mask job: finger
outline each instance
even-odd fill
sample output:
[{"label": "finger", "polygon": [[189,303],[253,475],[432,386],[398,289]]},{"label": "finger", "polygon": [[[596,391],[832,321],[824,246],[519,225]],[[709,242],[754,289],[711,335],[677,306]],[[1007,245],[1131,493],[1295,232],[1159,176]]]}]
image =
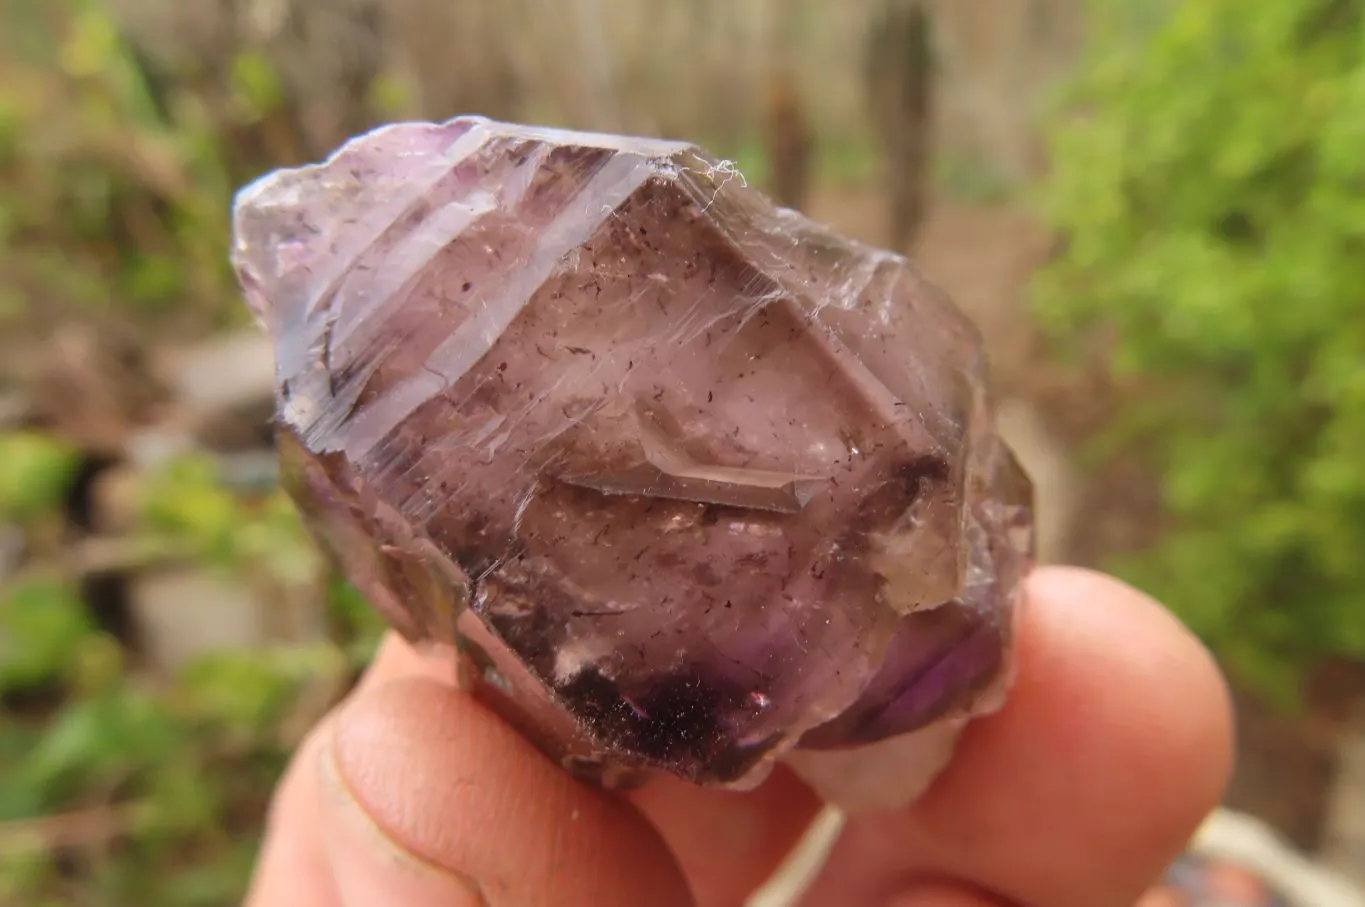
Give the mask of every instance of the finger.
[{"label": "finger", "polygon": [[625,801],[575,782],[481,705],[447,685],[421,675],[385,680],[360,694],[337,714],[329,746],[322,751],[323,841],[344,905],[400,903],[414,907],[453,907],[461,904],[578,905],[690,904],[685,879],[657,833]]},{"label": "finger", "polygon": [[400,677],[419,676],[428,677],[442,684],[454,686],[456,677],[456,655],[452,647],[444,646],[433,646],[420,650],[407,642],[397,632],[386,633],[369,666],[357,684],[352,696],[359,695]]},{"label": "finger", "polygon": [[[798,841],[821,807],[817,795],[782,766],[758,790],[742,793],[705,789],[665,776],[626,796],[657,829],[685,873],[699,907],[739,904],[771,875]],[[455,676],[444,654],[422,655],[396,637],[387,642],[365,682],[416,674],[442,679]]]},{"label": "finger", "polygon": [[268,816],[264,842],[243,907],[336,907],[339,903],[318,830],[321,826],[321,803],[314,769],[328,729],[325,720],[302,744],[276,790]]},{"label": "finger", "polygon": [[1028,586],[1029,602],[1018,639],[1020,672],[1006,707],[968,727],[950,768],[918,803],[903,811],[852,819],[805,904],[884,903],[920,878],[954,878],[1010,901],[1050,907],[1132,904],[1177,853],[1222,794],[1231,765],[1231,720],[1226,688],[1208,652],[1156,602],[1129,587],[1092,572],[1058,568],[1037,571]]},{"label": "finger", "polygon": [[924,882],[886,902],[886,907],[1008,907],[1008,904],[997,897],[965,885],[940,882]]},{"label": "finger", "polygon": [[756,791],[738,793],[702,788],[666,777],[630,794],[630,799],[656,827],[673,852],[689,880],[699,907],[737,905],[769,878],[800,839],[821,806],[815,794],[786,769],[781,767]]},{"label": "finger", "polygon": [[[312,731],[298,749],[276,789],[268,815],[263,845],[243,907],[329,907],[340,904],[319,832],[322,825],[321,793],[317,770],[320,754],[331,733],[330,715]],[[353,696],[395,677],[416,674],[438,677],[454,672],[437,658],[421,656],[393,632],[383,640],[370,667],[359,681]]]},{"label": "finger", "polygon": [[[336,759],[334,719],[329,716],[302,746],[276,792],[264,845],[246,903],[247,907],[305,907],[392,902],[419,905],[438,902],[444,907],[457,907],[462,903],[480,903],[480,881],[424,857],[420,842],[396,841],[357,802],[356,793],[347,788]],[[400,678],[428,678],[444,688],[454,678],[452,655],[442,652],[420,653],[393,633],[387,636],[351,698],[363,698]],[[596,834],[585,828],[577,833]],[[514,847],[513,859],[521,859]],[[363,714],[373,708],[356,709]],[[548,902],[565,903],[552,897]]]}]

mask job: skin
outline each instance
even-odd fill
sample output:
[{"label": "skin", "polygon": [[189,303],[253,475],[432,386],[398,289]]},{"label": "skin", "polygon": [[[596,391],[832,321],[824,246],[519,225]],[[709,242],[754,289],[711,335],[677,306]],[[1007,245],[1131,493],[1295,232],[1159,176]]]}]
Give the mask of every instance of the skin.
[{"label": "skin", "polygon": [[[755,792],[733,795],[666,781],[626,795],[593,789],[572,780],[483,707],[452,687],[446,665],[432,663],[390,638],[362,683],[307,739],[278,790],[247,907],[468,907],[736,906],[770,874],[820,807],[813,793],[783,770]],[[1231,766],[1232,715],[1224,682],[1207,651],[1153,599],[1104,575],[1068,568],[1044,568],[1033,574],[1020,640],[1018,680],[1004,709],[969,726],[952,764],[924,797],[907,809],[853,818],[802,906],[977,907],[1018,904],[1044,907],[1117,907],[1136,904],[1222,794]]]}]

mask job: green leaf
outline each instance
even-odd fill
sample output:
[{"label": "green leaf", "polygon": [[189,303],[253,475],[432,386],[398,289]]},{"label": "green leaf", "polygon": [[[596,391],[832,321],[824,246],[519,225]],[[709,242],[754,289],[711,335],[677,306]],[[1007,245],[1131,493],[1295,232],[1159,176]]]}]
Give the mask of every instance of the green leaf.
[{"label": "green leaf", "polygon": [[80,454],[72,447],[49,436],[34,432],[15,432],[0,435],[0,462],[5,465],[0,471],[0,519],[25,523],[57,507],[70,486],[80,464]]}]

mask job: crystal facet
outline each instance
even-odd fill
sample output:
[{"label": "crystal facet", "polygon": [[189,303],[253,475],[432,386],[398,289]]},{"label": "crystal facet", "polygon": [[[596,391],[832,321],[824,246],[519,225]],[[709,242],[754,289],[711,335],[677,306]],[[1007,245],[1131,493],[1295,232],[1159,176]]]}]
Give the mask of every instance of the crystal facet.
[{"label": "crystal facet", "polygon": [[750,189],[735,168],[685,143],[524,127],[465,116],[443,124],[403,122],[355,138],[323,164],[271,173],[242,191],[236,205],[234,263],[249,303],[275,339],[280,449],[287,486],[308,521],[361,591],[410,639],[455,643],[470,687],[565,766],[608,782],[662,769],[701,783],[746,787],[790,751],[842,751],[981,713],[997,704],[1009,674],[1012,618],[1032,553],[1031,485],[993,428],[978,331],[902,257],[853,242]]}]

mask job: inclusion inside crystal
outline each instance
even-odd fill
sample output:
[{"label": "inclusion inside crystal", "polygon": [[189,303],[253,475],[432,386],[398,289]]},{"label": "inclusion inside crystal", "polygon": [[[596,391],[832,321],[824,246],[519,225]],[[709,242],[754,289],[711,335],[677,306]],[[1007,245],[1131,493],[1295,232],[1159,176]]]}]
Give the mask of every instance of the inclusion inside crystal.
[{"label": "inclusion inside crystal", "polygon": [[280,451],[288,488],[308,522],[358,588],[410,639],[456,642],[473,689],[565,766],[607,780],[655,768],[703,783],[748,786],[788,750],[857,747],[994,707],[1010,670],[1012,615],[1032,556],[1031,485],[994,429],[977,330],[902,257],[857,243],[764,198],[732,167],[685,143],[534,128],[464,116],[446,123],[400,123],[355,138],[323,164],[272,173],[241,191],[234,212],[234,263],[249,304],[276,341]]}]

